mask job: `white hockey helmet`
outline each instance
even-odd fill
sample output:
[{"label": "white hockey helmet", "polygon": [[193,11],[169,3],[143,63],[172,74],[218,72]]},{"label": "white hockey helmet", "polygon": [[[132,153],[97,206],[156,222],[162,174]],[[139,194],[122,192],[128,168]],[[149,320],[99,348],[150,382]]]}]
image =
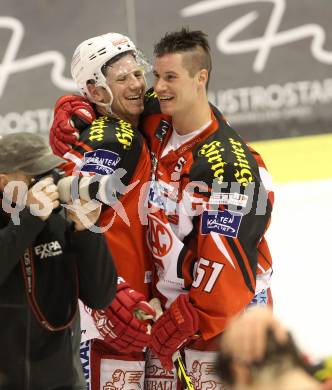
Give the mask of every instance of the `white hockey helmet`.
[{"label": "white hockey helmet", "polygon": [[73,56],[71,64],[71,73],[74,80],[80,89],[81,93],[86,96],[89,100],[94,101],[88,90],[87,85],[87,80],[94,80],[96,86],[101,86],[108,89],[106,79],[101,70],[103,65],[108,61],[121,53],[132,51],[136,56],[138,52],[134,44],[127,36],[117,33],[112,32],[91,38],[82,42],[76,49]]}]

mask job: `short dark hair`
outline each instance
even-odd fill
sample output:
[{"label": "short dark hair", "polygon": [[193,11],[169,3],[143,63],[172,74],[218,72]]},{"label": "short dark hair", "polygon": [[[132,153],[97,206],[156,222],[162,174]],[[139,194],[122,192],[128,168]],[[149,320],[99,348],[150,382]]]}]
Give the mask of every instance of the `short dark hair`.
[{"label": "short dark hair", "polygon": [[164,37],[154,46],[154,55],[157,57],[161,57],[167,54],[182,53],[186,53],[190,54],[189,60],[184,59],[184,64],[188,70],[189,74],[192,76],[202,69],[207,69],[209,77],[212,69],[212,64],[210,50],[210,46],[207,39],[207,34],[199,30],[191,31],[187,28],[183,28],[179,31],[166,33]]}]

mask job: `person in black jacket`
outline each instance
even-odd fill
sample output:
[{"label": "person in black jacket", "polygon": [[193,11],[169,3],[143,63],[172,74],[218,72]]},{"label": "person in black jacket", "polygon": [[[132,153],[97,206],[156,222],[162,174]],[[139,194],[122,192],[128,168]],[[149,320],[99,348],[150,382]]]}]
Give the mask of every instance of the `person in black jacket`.
[{"label": "person in black jacket", "polygon": [[[100,216],[100,205],[87,210],[87,204],[71,205],[64,219],[63,212],[55,212],[59,207],[59,193],[52,177],[46,175],[65,160],[53,155],[42,136],[28,133],[14,133],[0,137],[0,317],[0,390],[67,390],[85,389],[85,384],[79,354],[80,331],[79,316],[77,308],[78,298],[91,308],[102,309],[110,304],[116,291],[117,273],[102,234],[92,234],[86,221],[94,225]],[[43,173],[47,176],[39,180],[35,178]],[[85,214],[84,225],[81,221],[80,213]]]}]

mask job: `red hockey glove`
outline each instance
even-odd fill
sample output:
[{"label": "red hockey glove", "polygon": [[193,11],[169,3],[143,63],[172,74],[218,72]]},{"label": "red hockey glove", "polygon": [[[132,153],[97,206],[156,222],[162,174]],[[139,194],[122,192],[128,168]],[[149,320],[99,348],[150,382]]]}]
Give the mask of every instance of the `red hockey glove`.
[{"label": "red hockey glove", "polygon": [[58,99],[54,111],[54,119],[50,130],[49,139],[51,147],[54,153],[55,154],[61,157],[70,150],[72,145],[74,145],[77,141],[79,131],[90,125],[96,117],[96,115],[89,101],[82,96],[74,95],[65,95]]},{"label": "red hockey glove", "polygon": [[177,298],[152,327],[150,347],[154,354],[160,359],[161,363],[165,369],[170,370],[173,368],[172,355],[192,336],[197,332],[199,324],[198,314],[193,306],[189,301],[189,296],[186,294],[180,294]]},{"label": "red hockey glove", "polygon": [[92,310],[91,314],[95,322],[97,328],[104,340],[109,343],[112,347],[121,352],[139,352],[148,345],[151,337],[148,333],[148,328],[147,323],[137,319],[134,314],[134,310],[140,310],[152,318],[156,315],[155,311],[145,300],[144,295],[130,288],[126,282],[120,282],[114,299],[111,305],[104,310]]}]

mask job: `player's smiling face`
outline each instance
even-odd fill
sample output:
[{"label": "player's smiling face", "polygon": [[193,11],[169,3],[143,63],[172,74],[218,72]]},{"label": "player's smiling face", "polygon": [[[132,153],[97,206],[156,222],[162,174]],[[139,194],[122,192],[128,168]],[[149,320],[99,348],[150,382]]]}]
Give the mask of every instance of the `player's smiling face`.
[{"label": "player's smiling face", "polygon": [[174,117],[176,115],[190,115],[190,108],[197,97],[198,90],[197,85],[196,74],[192,77],[189,73],[188,69],[184,66],[183,56],[187,54],[176,53],[172,54],[167,54],[160,57],[156,57],[154,63],[154,89],[157,94],[160,103],[161,111],[166,114]]},{"label": "player's smiling face", "polygon": [[139,116],[142,112],[144,108],[143,101],[146,85],[143,70],[140,68],[135,59],[130,53],[120,59],[109,67],[107,75],[107,82],[112,92],[113,96],[112,111],[119,117],[132,123],[137,122]]}]

